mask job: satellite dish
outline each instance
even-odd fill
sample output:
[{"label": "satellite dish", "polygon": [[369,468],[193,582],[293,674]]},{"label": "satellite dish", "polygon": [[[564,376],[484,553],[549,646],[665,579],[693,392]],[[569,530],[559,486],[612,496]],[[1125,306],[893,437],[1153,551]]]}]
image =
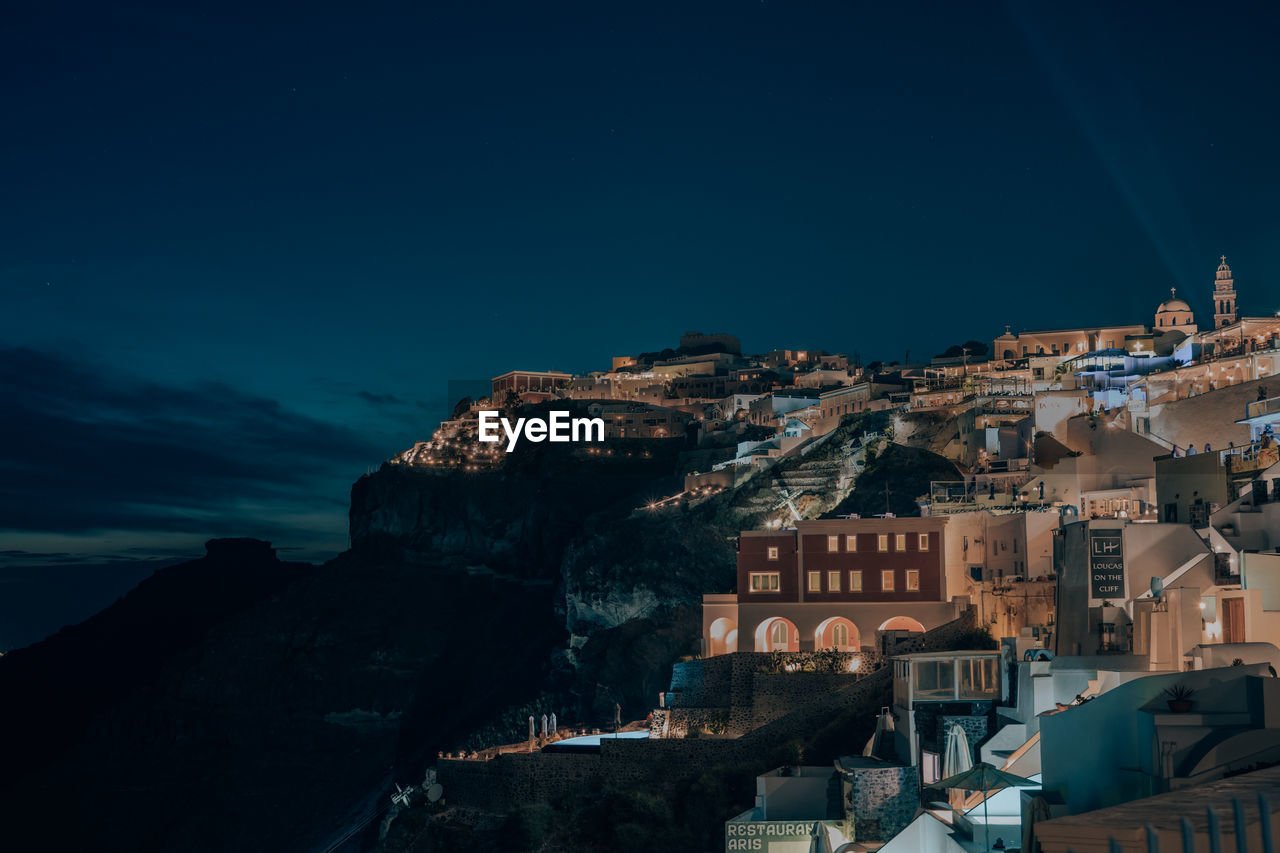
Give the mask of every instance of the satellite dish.
[{"label": "satellite dish", "polygon": [[434,783],[426,790],[426,795],[429,802],[434,803],[439,801],[443,795],[443,786],[438,783]]},{"label": "satellite dish", "polygon": [[1150,587],[1153,597],[1157,598],[1161,598],[1163,593],[1163,581],[1161,577],[1153,576],[1150,583]]}]

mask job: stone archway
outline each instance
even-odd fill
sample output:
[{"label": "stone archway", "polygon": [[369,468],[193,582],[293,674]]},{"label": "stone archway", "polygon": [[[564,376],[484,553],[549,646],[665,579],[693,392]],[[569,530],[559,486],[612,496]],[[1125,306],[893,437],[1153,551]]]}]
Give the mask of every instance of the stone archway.
[{"label": "stone archway", "polygon": [[814,643],[814,648],[818,650],[827,649],[833,649],[843,652],[856,652],[860,650],[860,633],[856,625],[846,618],[842,617],[831,617],[819,624],[815,630]]},{"label": "stone archway", "polygon": [[908,631],[914,633],[924,633],[926,629],[920,622],[910,617],[902,616],[895,616],[885,621],[878,630],[882,632],[887,631]]},{"label": "stone archway", "polygon": [[713,621],[709,628],[709,655],[714,656],[736,652],[738,636],[737,624],[735,620],[725,617],[720,617]]},{"label": "stone archway", "polygon": [[784,617],[771,617],[762,621],[757,627],[755,634],[755,648],[756,652],[787,651],[794,652],[799,651],[799,632],[794,623]]}]

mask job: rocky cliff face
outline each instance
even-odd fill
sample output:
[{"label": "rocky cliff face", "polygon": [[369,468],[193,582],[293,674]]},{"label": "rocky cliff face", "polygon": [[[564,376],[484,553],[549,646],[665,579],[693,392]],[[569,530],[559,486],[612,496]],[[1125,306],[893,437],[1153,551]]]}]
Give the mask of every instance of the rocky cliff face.
[{"label": "rocky cliff face", "polygon": [[[831,508],[847,489],[837,484],[859,425],[853,423],[808,457],[698,504],[658,514],[636,508],[679,490],[678,441],[616,446],[611,457],[587,456],[563,445],[526,445],[499,469],[471,474],[425,471],[391,463],[356,483],[351,494],[351,551],[322,566],[282,563],[264,542],[211,543],[207,558],[163,570],[98,617],[30,649],[0,659],[0,696],[0,732],[6,740],[6,768],[0,791],[0,834],[17,849],[47,846],[140,850],[308,850],[322,848],[385,796],[391,781],[416,782],[437,751],[458,748],[481,729],[496,733],[530,699],[559,703],[564,723],[603,724],[619,702],[626,716],[643,716],[668,678],[672,661],[697,647],[700,595],[732,590],[736,532],[777,511],[777,489],[806,489],[805,512]],[[78,792],[74,809],[66,808],[68,783]]]}]

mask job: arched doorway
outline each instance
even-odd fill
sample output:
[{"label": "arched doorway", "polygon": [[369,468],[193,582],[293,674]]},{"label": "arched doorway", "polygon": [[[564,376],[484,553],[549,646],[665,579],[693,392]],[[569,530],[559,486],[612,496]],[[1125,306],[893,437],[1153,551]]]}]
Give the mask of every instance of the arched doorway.
[{"label": "arched doorway", "polygon": [[906,631],[916,633],[924,633],[925,629],[923,625],[913,618],[902,616],[896,616],[885,621],[879,628],[880,631]]},{"label": "arched doorway", "polygon": [[799,633],[794,623],[783,617],[771,617],[761,622],[758,626],[755,633],[755,648],[757,652],[786,651],[794,652],[799,651]]},{"label": "arched doorway", "polygon": [[710,656],[721,655],[737,651],[737,641],[738,635],[736,622],[726,617],[722,617],[713,621],[709,629],[710,647],[709,645]]},{"label": "arched doorway", "polygon": [[815,631],[815,649],[833,649],[843,652],[855,652],[860,650],[860,633],[857,627],[849,620],[843,617],[832,617],[819,624]]}]

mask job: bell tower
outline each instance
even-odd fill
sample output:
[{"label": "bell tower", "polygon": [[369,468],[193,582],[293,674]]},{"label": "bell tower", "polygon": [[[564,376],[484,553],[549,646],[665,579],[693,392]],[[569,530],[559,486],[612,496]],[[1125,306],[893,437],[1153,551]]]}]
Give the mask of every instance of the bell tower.
[{"label": "bell tower", "polygon": [[1236,294],[1232,272],[1223,254],[1220,264],[1217,269],[1213,296],[1214,304],[1214,327],[1219,329],[1235,322],[1238,318],[1236,307]]}]

